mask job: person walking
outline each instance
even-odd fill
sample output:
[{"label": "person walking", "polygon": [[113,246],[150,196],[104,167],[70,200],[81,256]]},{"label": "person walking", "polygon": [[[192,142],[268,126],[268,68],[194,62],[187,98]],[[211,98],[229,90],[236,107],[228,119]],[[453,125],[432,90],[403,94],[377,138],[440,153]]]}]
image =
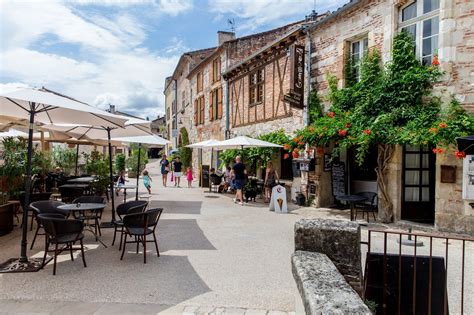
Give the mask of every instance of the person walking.
[{"label": "person walking", "polygon": [[175,184],[176,184],[179,189],[180,187],[180,179],[182,175],[182,162],[181,162],[179,157],[176,157],[176,158],[173,164],[173,168]]},{"label": "person walking", "polygon": [[193,176],[192,169],[193,168],[189,167],[187,169],[187,176],[186,174],[188,184],[188,188],[192,188],[192,186]]},{"label": "person walking", "polygon": [[151,182],[152,180],[147,170],[144,170],[143,173],[143,181],[144,185],[147,190],[150,195],[151,193]]},{"label": "person walking", "polygon": [[236,162],[233,167],[234,177],[234,185],[236,190],[236,194],[234,200],[233,198],[234,203],[239,203],[237,204],[243,205],[243,193],[242,191],[245,184],[245,177],[247,172],[246,169],[245,165],[241,161],[241,156],[236,156],[235,160]]},{"label": "person walking", "polygon": [[167,176],[170,170],[169,161],[168,162],[167,157],[164,153],[160,162],[162,178],[162,182],[164,187],[167,187]]},{"label": "person walking", "polygon": [[273,164],[270,160],[267,164],[266,170],[266,174],[264,183],[265,191],[265,202],[269,202],[271,198],[272,189],[276,184],[279,179],[278,173],[276,171],[273,167]]}]

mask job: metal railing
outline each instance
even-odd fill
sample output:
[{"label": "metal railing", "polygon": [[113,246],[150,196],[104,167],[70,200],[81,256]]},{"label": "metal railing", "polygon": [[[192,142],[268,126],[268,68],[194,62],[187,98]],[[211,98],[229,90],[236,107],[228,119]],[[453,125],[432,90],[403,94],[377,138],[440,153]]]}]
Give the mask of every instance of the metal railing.
[{"label": "metal railing", "polygon": [[426,233],[415,233],[403,231],[370,229],[367,232],[367,240],[360,243],[368,246],[365,259],[364,286],[364,295],[367,300],[375,297],[374,303],[378,313],[385,314],[446,314],[451,313],[464,314],[465,310],[474,311],[474,303],[471,294],[469,299],[465,299],[466,273],[468,277],[468,287],[474,287],[474,238],[468,237],[457,237]]}]

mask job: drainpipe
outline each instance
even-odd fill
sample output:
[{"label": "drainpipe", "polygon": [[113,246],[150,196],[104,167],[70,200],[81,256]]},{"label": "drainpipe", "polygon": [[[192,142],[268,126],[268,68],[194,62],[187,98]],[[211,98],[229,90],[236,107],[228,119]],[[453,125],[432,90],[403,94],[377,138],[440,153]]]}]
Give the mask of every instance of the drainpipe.
[{"label": "drainpipe", "polygon": [[311,56],[312,52],[311,50],[312,42],[311,38],[310,29],[308,26],[306,29],[306,42],[308,43],[307,54],[307,93],[306,98],[307,100],[306,105],[304,108],[303,117],[305,127],[309,125],[309,106],[311,90]]},{"label": "drainpipe", "polygon": [[[228,139],[230,134],[230,116],[229,109],[230,105],[229,100],[229,83],[227,79],[225,79],[226,85],[226,107],[225,134],[225,139]],[[228,69],[228,51],[226,48],[226,72]]]}]

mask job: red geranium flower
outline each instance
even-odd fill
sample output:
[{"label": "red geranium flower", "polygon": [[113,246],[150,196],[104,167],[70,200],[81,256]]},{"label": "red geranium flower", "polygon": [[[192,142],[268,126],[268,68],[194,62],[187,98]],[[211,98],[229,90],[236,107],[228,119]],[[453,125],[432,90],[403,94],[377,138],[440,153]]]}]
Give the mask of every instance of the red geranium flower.
[{"label": "red geranium flower", "polygon": [[456,152],[455,150],[455,155],[458,159],[462,159],[466,157],[466,153],[463,151],[461,151],[457,150]]},{"label": "red geranium flower", "polygon": [[447,123],[446,122],[442,122],[440,123],[439,124],[439,128],[446,128],[447,127]]},{"label": "red geranium flower", "polygon": [[367,129],[362,132],[365,133],[367,135],[371,135],[371,130],[369,129]]},{"label": "red geranium flower", "polygon": [[289,154],[287,153],[284,154],[284,159],[288,159],[289,158]]},{"label": "red geranium flower", "polygon": [[440,63],[438,59],[438,55],[436,54],[434,54],[432,62],[433,67],[434,66],[438,66]]},{"label": "red geranium flower", "polygon": [[432,150],[434,154],[441,154],[445,151],[441,148],[435,148]]},{"label": "red geranium flower", "polygon": [[297,151],[293,151],[292,153],[292,157],[296,159],[297,157],[298,159],[299,155]]},{"label": "red geranium flower", "polygon": [[438,128],[431,128],[430,127],[429,132],[434,134],[438,133]]},{"label": "red geranium flower", "polygon": [[311,132],[314,132],[314,128],[315,127],[311,126],[307,129]]},{"label": "red geranium flower", "polygon": [[305,142],[304,141],[300,141],[299,143],[298,141],[298,145],[305,145]]},{"label": "red geranium flower", "polygon": [[338,131],[339,136],[343,136],[342,137],[346,136],[347,132],[347,130],[343,129],[342,129]]},{"label": "red geranium flower", "polygon": [[294,148],[293,151],[294,152],[299,152],[298,148]]},{"label": "red geranium flower", "polygon": [[328,112],[328,116],[331,118],[333,118],[335,115],[335,113],[331,111],[332,112]]},{"label": "red geranium flower", "polygon": [[284,144],[284,149],[286,150],[290,150],[291,149],[291,145],[289,144]]},{"label": "red geranium flower", "polygon": [[348,128],[352,127],[351,126],[351,123],[346,123],[345,127]]}]

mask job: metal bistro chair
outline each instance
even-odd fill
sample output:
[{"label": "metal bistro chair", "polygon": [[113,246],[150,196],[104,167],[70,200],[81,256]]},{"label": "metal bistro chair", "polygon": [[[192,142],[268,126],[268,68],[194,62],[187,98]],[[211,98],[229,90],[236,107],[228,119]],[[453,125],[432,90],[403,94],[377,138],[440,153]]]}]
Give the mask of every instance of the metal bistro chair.
[{"label": "metal bistro chair", "polygon": [[[25,201],[26,196],[25,192],[22,192],[19,196],[19,200],[21,207],[23,211],[29,210],[32,202],[43,200],[49,200],[51,196],[52,192],[35,193],[31,193],[28,208],[26,205],[26,199]],[[31,216],[30,231],[34,230],[33,229],[34,216],[32,213]],[[22,221],[22,225],[27,223],[23,222]]]},{"label": "metal bistro chair", "polygon": [[61,193],[61,198],[63,202],[70,203],[77,198],[84,195],[84,189],[82,188],[70,187],[66,187],[60,186],[59,189],[60,195]]},{"label": "metal bistro chair", "polygon": [[[120,259],[122,260],[125,252],[127,243],[136,243],[136,251],[138,255],[139,249],[140,242],[143,246],[144,260],[144,264],[146,264],[146,244],[149,242],[154,242],[156,250],[157,256],[160,256],[159,252],[158,245],[155,233],[156,227],[163,210],[162,208],[157,208],[148,210],[142,213],[129,214],[124,217],[123,221],[125,229],[125,237],[121,257]],[[148,235],[153,235],[153,240],[147,240]],[[127,241],[128,236],[135,240]]]},{"label": "metal bistro chair", "polygon": [[62,202],[50,200],[43,200],[41,201],[36,201],[31,203],[30,206],[33,212],[33,216],[37,222],[37,226],[34,237],[31,244],[30,249],[31,250],[35,243],[36,239],[38,235],[46,235],[46,233],[40,233],[40,229],[43,227],[38,219],[38,214],[61,214],[62,218],[66,218],[70,214],[66,211],[57,208],[61,205],[65,204]]},{"label": "metal bistro chair", "polygon": [[[124,231],[123,217],[128,214],[137,213],[143,212],[146,208],[149,202],[142,200],[133,200],[135,201],[130,201],[119,205],[116,209],[116,213],[118,217],[114,222],[114,235],[112,243],[112,247],[114,245],[117,233],[120,232],[120,239],[119,250],[120,250],[122,246],[122,242]],[[120,231],[119,230],[120,227]]]},{"label": "metal bistro chair", "polygon": [[375,221],[376,221],[376,217],[375,213],[378,212],[378,196],[376,193],[372,192],[360,192],[355,194],[367,198],[367,201],[361,202],[355,204],[355,219],[357,219],[357,216],[358,212],[362,212],[362,219],[366,218],[365,217],[365,214],[367,214],[367,221],[370,222],[370,213],[372,213],[374,220]]},{"label": "metal bistro chair", "polygon": [[[48,251],[49,252],[54,252],[54,257],[53,276],[56,272],[57,257],[62,251],[66,250],[70,251],[71,260],[74,261],[73,250],[81,250],[84,267],[87,267],[85,259],[83,240],[84,236],[83,232],[84,228],[84,223],[79,220],[68,220],[60,217],[60,214],[39,214],[38,218],[44,228],[46,233],[45,246],[45,253],[43,259],[43,268],[45,264]],[[72,247],[78,240],[80,243],[80,247]],[[49,249],[51,244],[55,245],[53,250]],[[66,245],[60,248],[59,248],[60,245]]]},{"label": "metal bistro chair", "polygon": [[[78,219],[86,222],[88,226],[93,226],[95,231],[95,235],[102,236],[100,226],[99,220],[103,217],[102,216],[103,209],[98,209],[94,210],[86,211],[77,214],[77,212],[73,212],[74,219]],[[105,204],[106,202],[105,198],[100,196],[82,196],[73,200],[72,203],[94,203]],[[93,221],[95,224],[89,224],[89,221]]]}]

